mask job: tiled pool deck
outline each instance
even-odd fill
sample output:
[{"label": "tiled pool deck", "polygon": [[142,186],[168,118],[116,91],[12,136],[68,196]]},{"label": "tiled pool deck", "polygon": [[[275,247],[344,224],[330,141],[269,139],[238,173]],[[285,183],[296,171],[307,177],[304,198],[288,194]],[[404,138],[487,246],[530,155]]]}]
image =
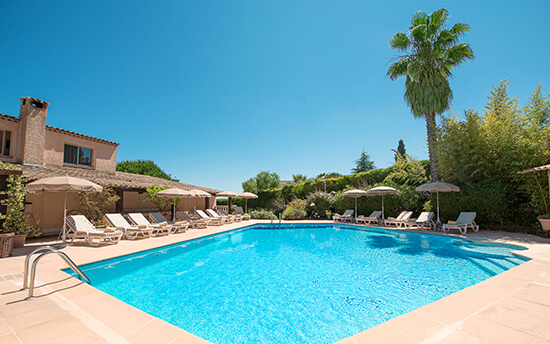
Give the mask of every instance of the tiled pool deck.
[{"label": "tiled pool deck", "polygon": [[[524,234],[482,231],[465,235],[470,239],[512,244],[527,247],[521,254],[532,260],[485,281],[339,342],[343,344],[366,343],[515,343],[550,344],[550,240]],[[60,258],[49,256],[40,262],[34,299],[26,301],[27,291],[21,291],[23,262],[26,254],[37,247],[51,242],[31,244],[21,249],[15,249],[13,257],[0,259],[0,344],[19,343],[208,343],[207,341],[147,314],[63,273],[59,269],[66,267]],[[78,265],[88,263],[230,230],[262,221],[248,221],[242,223],[191,230],[186,233],[135,241],[122,240],[118,245],[108,245],[96,248],[81,245],[69,246],[63,249]]]}]

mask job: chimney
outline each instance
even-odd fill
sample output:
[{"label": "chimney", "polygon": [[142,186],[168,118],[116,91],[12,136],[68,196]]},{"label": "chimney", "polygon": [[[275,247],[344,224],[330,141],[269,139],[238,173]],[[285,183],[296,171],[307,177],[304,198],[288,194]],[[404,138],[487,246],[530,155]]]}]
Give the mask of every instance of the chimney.
[{"label": "chimney", "polygon": [[47,109],[50,103],[31,97],[22,97],[19,118],[20,119],[18,153],[17,161],[25,165],[32,165],[43,166],[44,159],[45,139],[46,129]]}]

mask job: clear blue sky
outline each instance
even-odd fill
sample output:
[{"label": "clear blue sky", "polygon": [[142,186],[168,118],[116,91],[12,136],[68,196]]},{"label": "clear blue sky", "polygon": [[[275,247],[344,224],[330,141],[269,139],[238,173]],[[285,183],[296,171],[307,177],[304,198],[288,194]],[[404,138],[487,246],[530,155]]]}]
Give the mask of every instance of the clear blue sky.
[{"label": "clear blue sky", "polygon": [[460,113],[465,109],[481,110],[491,89],[505,78],[509,78],[512,94],[524,103],[539,82],[547,93],[550,84],[550,51],[548,19],[550,1],[377,1],[229,1],[0,1],[0,58],[1,74],[0,113],[18,116],[20,96],[32,96],[51,102],[47,124],[120,143],[117,160],[150,159],[183,182],[224,190],[241,191],[241,182],[264,170],[275,172],[284,180],[292,179],[292,174],[304,174],[310,177],[323,172],[348,173],[364,148],[378,167],[390,167],[399,138],[403,139],[408,153],[420,159],[427,159],[425,121],[414,119],[403,100],[404,80],[392,81],[385,77],[389,59],[395,54],[387,44],[394,33],[408,30],[411,14],[419,10],[430,13],[444,5],[451,13],[449,25],[463,21],[473,28],[464,40],[473,45],[476,59],[456,68],[451,84],[454,93],[453,110]]}]

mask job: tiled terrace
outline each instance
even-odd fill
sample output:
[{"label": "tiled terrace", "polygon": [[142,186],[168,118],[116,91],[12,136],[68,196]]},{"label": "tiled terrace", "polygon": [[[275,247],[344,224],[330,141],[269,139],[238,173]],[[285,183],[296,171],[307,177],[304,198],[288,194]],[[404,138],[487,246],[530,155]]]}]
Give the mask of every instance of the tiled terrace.
[{"label": "tiled terrace", "polygon": [[[479,231],[466,236],[473,240],[481,240],[525,246],[529,249],[520,253],[532,260],[492,278],[339,342],[344,344],[359,343],[530,343],[535,344],[550,343],[550,240],[523,234]],[[202,339],[163,321],[153,317],[61,272],[64,263],[59,259],[51,256],[41,261],[37,276],[36,299],[24,300],[28,291],[20,291],[22,284],[22,271],[25,255],[39,245],[52,243],[37,243],[14,251],[14,257],[0,259],[0,344],[19,343],[209,343]],[[77,264],[83,264],[230,230],[258,222],[248,221],[242,223],[189,231],[187,233],[136,241],[122,241],[117,245],[94,248],[82,245],[69,246],[63,249]]]}]

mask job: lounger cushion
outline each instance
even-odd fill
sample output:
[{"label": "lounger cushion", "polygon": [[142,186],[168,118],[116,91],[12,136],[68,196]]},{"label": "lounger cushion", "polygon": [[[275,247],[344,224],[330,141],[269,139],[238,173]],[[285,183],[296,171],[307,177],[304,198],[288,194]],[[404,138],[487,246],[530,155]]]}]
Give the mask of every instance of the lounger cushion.
[{"label": "lounger cushion", "polygon": [[109,233],[116,232],[116,228],[112,227],[106,227],[104,231],[105,233]]},{"label": "lounger cushion", "polygon": [[142,224],[138,225],[138,228],[142,229],[143,228],[147,228],[147,225],[145,224]]},{"label": "lounger cushion", "polygon": [[457,225],[458,224],[457,221],[448,221],[448,224],[451,225]]},{"label": "lounger cushion", "polygon": [[159,223],[160,226],[167,226],[168,225],[166,221],[164,222]]}]

